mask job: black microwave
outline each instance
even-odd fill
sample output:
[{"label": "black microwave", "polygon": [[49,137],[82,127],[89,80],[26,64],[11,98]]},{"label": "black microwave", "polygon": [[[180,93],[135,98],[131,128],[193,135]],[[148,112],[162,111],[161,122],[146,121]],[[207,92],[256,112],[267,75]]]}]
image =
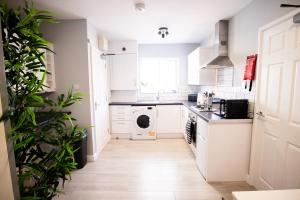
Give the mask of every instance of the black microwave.
[{"label": "black microwave", "polygon": [[249,103],[247,99],[221,99],[219,105],[220,103],[220,107],[218,112],[215,112],[215,114],[223,118],[230,119],[247,119],[248,117],[248,105]]}]

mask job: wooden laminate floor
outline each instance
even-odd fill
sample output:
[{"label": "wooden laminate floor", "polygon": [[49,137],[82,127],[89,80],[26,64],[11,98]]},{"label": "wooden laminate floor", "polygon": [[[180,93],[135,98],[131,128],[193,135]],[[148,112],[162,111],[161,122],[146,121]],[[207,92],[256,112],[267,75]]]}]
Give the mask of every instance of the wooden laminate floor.
[{"label": "wooden laminate floor", "polygon": [[227,200],[232,199],[231,191],[252,190],[254,189],[245,182],[206,183],[197,168],[193,154],[183,139],[160,139],[162,140],[150,141],[112,140],[104,149],[96,162],[89,162],[83,169],[76,171],[72,174],[72,181],[65,184],[65,195],[61,195],[59,199],[78,200],[219,200],[223,197]]}]

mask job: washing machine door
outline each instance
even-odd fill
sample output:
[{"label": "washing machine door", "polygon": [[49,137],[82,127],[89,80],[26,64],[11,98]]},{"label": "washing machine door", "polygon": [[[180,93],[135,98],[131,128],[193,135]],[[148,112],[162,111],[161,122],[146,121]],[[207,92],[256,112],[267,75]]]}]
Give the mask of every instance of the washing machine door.
[{"label": "washing machine door", "polygon": [[145,114],[140,114],[142,115],[138,115],[136,121],[137,126],[142,129],[146,129],[150,127],[150,118],[149,116]]}]

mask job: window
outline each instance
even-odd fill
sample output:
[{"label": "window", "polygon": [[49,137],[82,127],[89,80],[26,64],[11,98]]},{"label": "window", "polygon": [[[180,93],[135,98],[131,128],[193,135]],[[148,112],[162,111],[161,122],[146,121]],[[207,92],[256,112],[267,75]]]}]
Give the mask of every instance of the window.
[{"label": "window", "polygon": [[139,79],[140,81],[140,93],[174,93],[178,92],[179,60],[178,58],[140,58],[140,75]]}]

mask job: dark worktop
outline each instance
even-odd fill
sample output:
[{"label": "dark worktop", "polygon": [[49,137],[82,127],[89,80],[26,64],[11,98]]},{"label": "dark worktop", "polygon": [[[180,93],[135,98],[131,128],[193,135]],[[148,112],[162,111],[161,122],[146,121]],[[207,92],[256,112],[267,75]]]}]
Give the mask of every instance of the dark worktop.
[{"label": "dark worktop", "polygon": [[165,105],[181,105],[183,104],[182,101],[139,101],[135,102],[112,102],[108,105],[122,105],[139,106],[148,106]]},{"label": "dark worktop", "polygon": [[139,101],[135,102],[112,102],[108,105],[117,106],[127,105],[130,106],[147,106],[166,105],[183,105],[193,112],[202,119],[209,123],[252,123],[252,119],[225,119],[220,117],[216,115],[212,112],[207,112],[199,111],[194,107],[198,104],[196,102],[186,101]]}]

